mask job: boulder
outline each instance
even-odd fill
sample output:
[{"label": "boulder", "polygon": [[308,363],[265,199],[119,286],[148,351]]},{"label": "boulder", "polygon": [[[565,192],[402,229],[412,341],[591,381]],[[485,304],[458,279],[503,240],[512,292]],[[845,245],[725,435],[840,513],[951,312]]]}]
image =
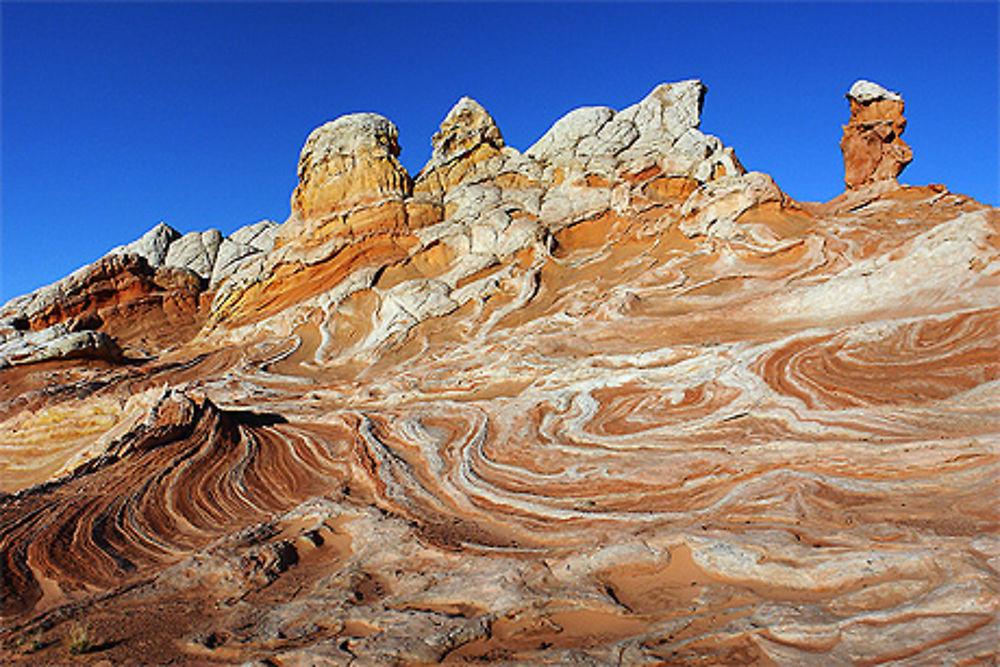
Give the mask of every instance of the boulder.
[{"label": "boulder", "polygon": [[769,202],[783,203],[787,198],[769,175],[759,172],[750,172],[737,176],[724,177],[704,184],[687,199],[680,210],[682,218],[678,228],[686,237],[705,236],[728,236],[736,232],[735,223],[738,217],[751,208]]},{"label": "boulder", "polygon": [[6,340],[0,346],[0,368],[51,360],[76,358],[99,359],[110,361],[122,360],[122,352],[115,340],[104,332],[89,330],[74,330],[66,324],[58,324],[39,331],[27,331]]}]

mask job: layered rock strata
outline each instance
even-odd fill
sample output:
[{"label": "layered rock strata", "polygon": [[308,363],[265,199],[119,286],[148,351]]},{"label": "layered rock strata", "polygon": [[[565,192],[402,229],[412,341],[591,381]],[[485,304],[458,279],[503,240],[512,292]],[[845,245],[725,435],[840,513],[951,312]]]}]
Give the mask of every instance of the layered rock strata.
[{"label": "layered rock strata", "polygon": [[[178,269],[199,287],[208,317],[198,336],[135,360],[53,358],[0,369],[0,644],[4,663],[64,663],[63,638],[74,623],[85,624],[98,647],[93,660],[287,664],[991,664],[997,661],[1000,397],[1000,211],[938,186],[909,187],[881,178],[824,204],[793,201],[766,173],[744,171],[730,149],[697,128],[705,89],[698,81],[660,86],[638,104],[618,112],[600,107],[571,111],[525,153],[508,146],[487,110],[465,97],[445,116],[426,167],[411,181],[399,165],[396,129],[374,114],[324,125],[307,141],[289,222],[242,231],[218,242],[212,273],[244,245],[259,248],[227,278],[204,278],[215,237],[154,234],[134,252],[111,260],[156,275],[180,238],[192,239],[173,252],[201,269]],[[85,309],[65,306],[64,334],[106,328]],[[52,317],[14,317],[4,310],[18,340],[48,331]],[[896,100],[855,85],[851,105]],[[70,301],[90,288],[63,289]]]},{"label": "layered rock strata", "polygon": [[278,224],[265,220],[239,229],[226,238],[216,229],[182,235],[162,221],[134,242],[112,249],[101,259],[76,271],[60,281],[14,299],[0,307],[0,366],[73,356],[121,360],[123,347],[133,356],[145,356],[188,341],[200,330],[216,287],[239,268],[273,249]]}]

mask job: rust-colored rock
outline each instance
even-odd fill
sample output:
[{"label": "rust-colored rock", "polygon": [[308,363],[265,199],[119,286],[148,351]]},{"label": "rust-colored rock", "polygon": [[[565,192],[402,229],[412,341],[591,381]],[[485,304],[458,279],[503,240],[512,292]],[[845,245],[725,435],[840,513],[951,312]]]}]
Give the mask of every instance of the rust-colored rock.
[{"label": "rust-colored rock", "polygon": [[290,217],[277,232],[273,251],[232,275],[215,296],[209,321],[212,327],[224,321],[231,327],[261,320],[333,288],[351,274],[362,269],[376,270],[382,265],[398,261],[412,241],[408,239],[411,211],[417,224],[428,224],[436,212],[408,207],[407,199],[413,186],[409,175],[399,161],[398,129],[387,119],[373,112],[345,115],[316,128],[309,136],[301,152],[298,167],[299,182],[292,196]]},{"label": "rust-colored rock", "polygon": [[903,100],[898,94],[890,92],[872,82],[858,80],[846,96],[849,101],[851,115],[849,124],[845,126],[840,145],[844,158],[846,187],[850,190],[884,181],[895,182],[900,173],[913,159],[912,149],[900,138],[906,126]]},{"label": "rust-colored rock", "polygon": [[[98,330],[113,337],[127,353],[143,356],[163,347],[181,344],[194,336],[204,321],[205,311],[201,299],[203,283],[197,275],[185,269],[165,266],[154,268],[142,256],[113,254],[105,257],[51,286],[12,301],[0,308],[0,321],[10,318],[16,327],[38,331],[64,324],[68,332]],[[0,326],[0,342],[6,337]]]},{"label": "rust-colored rock", "polygon": [[337,238],[345,242],[373,234],[402,231],[407,228],[404,201],[411,189],[411,180],[406,170],[399,162],[398,130],[388,119],[373,113],[359,113],[340,117],[317,128],[309,136],[301,153],[298,166],[299,183],[291,200],[292,216],[276,236],[276,247],[293,244],[306,248],[314,248]]}]

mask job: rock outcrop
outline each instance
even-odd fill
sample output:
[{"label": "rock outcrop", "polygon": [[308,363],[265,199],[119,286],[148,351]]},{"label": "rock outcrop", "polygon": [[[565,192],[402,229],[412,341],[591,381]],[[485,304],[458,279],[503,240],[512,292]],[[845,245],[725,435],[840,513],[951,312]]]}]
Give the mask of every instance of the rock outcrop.
[{"label": "rock outcrop", "polygon": [[[364,346],[376,347],[427,319],[487,297],[493,281],[464,285],[472,275],[501,266],[520,251],[532,267],[545,261],[560,229],[603,216],[609,226],[614,216],[631,215],[645,205],[647,217],[663,206],[678,206],[703,183],[744,172],[732,149],[698,130],[706,86],[695,80],[657,86],[643,100],[619,112],[604,107],[570,112],[525,153],[506,145],[494,119],[479,103],[465,96],[453,106],[432,139],[433,154],[412,184],[398,160],[397,128],[376,114],[353,114],[325,124],[312,133],[303,149],[291,216],[278,233],[275,249],[265,260],[236,273],[216,294],[209,323],[216,330],[253,323],[279,314],[286,323],[301,316],[287,309],[297,303],[332,311],[359,292],[373,290],[381,303]],[[386,294],[378,288],[400,274],[428,280],[421,289],[401,285]],[[426,293],[440,294],[436,308],[426,309]]]},{"label": "rock outcrop", "polygon": [[506,144],[497,123],[479,103],[463,97],[443,119],[428,164],[412,181],[398,162],[397,129],[381,116],[355,113],[319,127],[306,142],[288,221],[254,223],[224,238],[217,231],[180,235],[165,225],[55,285],[9,302],[0,314],[0,663],[65,663],[63,639],[73,622],[87,625],[101,650],[93,659],[125,663],[361,664],[674,665],[696,664],[995,664],[1000,596],[998,522],[1000,346],[1000,211],[938,186],[900,186],[902,100],[872,83],[852,87],[852,124],[844,131],[849,191],[826,203],[795,202],[767,173],[743,170],[732,149],[699,128],[705,86],[688,81],[660,86],[626,110],[592,107],[569,112],[524,153]]},{"label": "rock outcrop", "polygon": [[395,231],[406,227],[404,200],[411,190],[411,178],[399,161],[398,129],[387,119],[374,113],[358,113],[341,117],[318,128],[310,134],[301,153],[298,166],[299,183],[292,197],[292,216],[279,233],[275,243],[279,247],[288,243],[301,244],[308,249],[337,237],[345,243],[378,233]]},{"label": "rock outcrop", "polygon": [[505,145],[502,135],[493,118],[479,103],[469,97],[463,97],[453,107],[442,122],[439,131],[432,136],[433,151],[430,159],[419,175],[414,190],[416,195],[422,194],[440,201],[440,197],[454,186],[476,176],[478,168],[490,159],[501,157]]},{"label": "rock outcrop", "polygon": [[[114,248],[99,260],[78,270],[59,281],[12,300],[0,307],[0,342],[7,351],[0,355],[21,363],[64,357],[92,357],[115,361],[122,359],[121,348],[142,356],[189,341],[200,329],[210,304],[202,299],[207,290],[210,294],[234,272],[271,251],[279,224],[265,220],[242,227],[226,238],[216,229],[182,235],[162,221],[134,242]],[[87,336],[77,335],[83,330],[92,330]],[[38,335],[27,335],[31,331],[45,332]]]},{"label": "rock outcrop", "polygon": [[707,89],[701,81],[691,80],[672,84],[661,84],[640,102],[618,112],[606,107],[588,107],[574,110],[559,120],[526,154],[552,169],[569,168],[607,173],[610,169],[640,171],[651,163],[659,161],[662,172],[674,177],[689,177],[701,183],[723,175],[738,175],[743,171],[732,150],[725,148],[717,138],[699,132],[701,110]]},{"label": "rock outcrop", "polygon": [[276,235],[280,228],[279,224],[269,220],[263,220],[238,229],[221,241],[211,273],[209,287],[214,290],[240,268],[254,261],[259,261],[274,248]]},{"label": "rock outcrop", "polygon": [[226,319],[235,325],[274,314],[328,290],[354,272],[406,257],[406,247],[412,244],[406,201],[412,190],[412,179],[399,161],[398,129],[387,119],[374,113],[355,113],[327,122],[310,134],[300,154],[298,169],[299,182],[292,197],[290,218],[275,232],[272,253],[232,271],[215,296],[210,321],[214,324]]},{"label": "rock outcrop", "polygon": [[[126,348],[136,347],[136,353],[145,354],[158,347],[166,347],[185,342],[196,333],[201,324],[201,306],[202,280],[188,269],[168,266],[161,261],[159,266],[153,267],[143,254],[132,253],[122,254],[116,250],[94,263],[53,284],[12,300],[0,308],[0,340],[10,341],[28,331],[50,330],[47,335],[55,336],[80,327],[60,328],[54,326],[78,321],[91,321]],[[163,239],[162,225],[143,238]],[[155,258],[166,259],[167,246],[156,250]],[[68,340],[58,345],[76,347],[76,342]],[[33,339],[25,339],[23,345],[34,346]]]},{"label": "rock outcrop", "polygon": [[181,237],[178,231],[161,221],[138,239],[126,245],[118,247],[110,251],[107,255],[135,255],[143,258],[150,266],[155,268],[161,266],[165,263],[171,243]]},{"label": "rock outcrop", "polygon": [[43,361],[80,358],[99,359],[109,361],[121,361],[122,352],[113,338],[106,333],[92,330],[73,330],[70,326],[61,323],[39,331],[29,331],[22,335],[12,336],[0,344],[0,369],[13,365],[37,363]]},{"label": "rock outcrop", "polygon": [[208,280],[212,275],[219,249],[223,239],[219,230],[212,229],[205,232],[191,232],[171,241],[164,260],[165,266],[183,268],[191,271],[204,280]]},{"label": "rock outcrop", "polygon": [[898,176],[913,159],[911,148],[900,138],[906,126],[904,115],[904,101],[900,96],[870,81],[858,80],[852,86],[846,97],[850,104],[850,121],[844,128],[840,145],[844,158],[846,188],[850,190],[883,182],[895,183]]}]

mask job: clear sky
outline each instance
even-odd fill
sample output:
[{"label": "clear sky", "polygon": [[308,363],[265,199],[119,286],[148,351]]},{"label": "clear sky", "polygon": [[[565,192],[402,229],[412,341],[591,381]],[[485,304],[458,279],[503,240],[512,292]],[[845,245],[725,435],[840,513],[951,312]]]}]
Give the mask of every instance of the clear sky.
[{"label": "clear sky", "polygon": [[509,144],[523,151],[565,112],[582,105],[628,106],[660,82],[699,77],[709,86],[701,128],[733,146],[747,169],[769,172],[786,192],[800,200],[828,200],[842,191],[842,165],[838,142],[849,112],[843,95],[856,78],[870,78],[904,95],[915,159],[900,180],[910,183],[942,182],[983,202],[998,205],[998,4],[918,3],[501,4],[175,3],[48,4],[2,3],[2,227],[0,231],[0,302],[58,279],[163,220],[183,232],[217,227],[225,233],[265,217],[282,222],[288,215],[299,150],[311,129],[344,113],[375,110],[399,126],[403,162],[414,175],[429,156],[431,134],[460,95],[472,95],[492,113]]}]

